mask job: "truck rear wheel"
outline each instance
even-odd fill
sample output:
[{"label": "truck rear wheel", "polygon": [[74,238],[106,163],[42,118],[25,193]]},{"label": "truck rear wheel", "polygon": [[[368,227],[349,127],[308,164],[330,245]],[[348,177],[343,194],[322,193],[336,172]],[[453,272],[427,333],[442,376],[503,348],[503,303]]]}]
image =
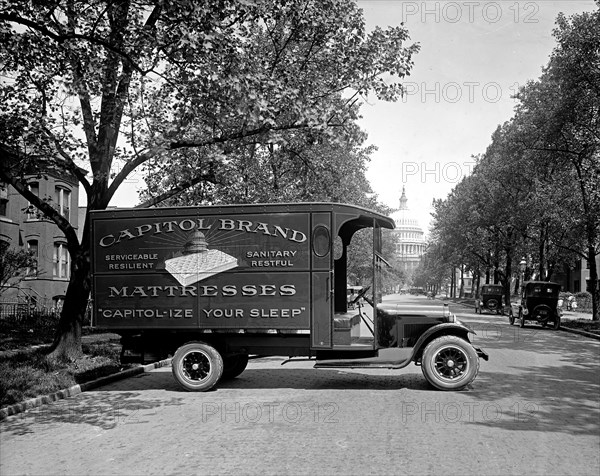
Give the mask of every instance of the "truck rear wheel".
[{"label": "truck rear wheel", "polygon": [[206,391],[212,388],[220,379],[223,374],[224,365],[223,360],[220,354],[216,349],[209,345],[201,342],[193,342],[184,345],[177,350],[172,360],[172,371],[175,378],[179,384],[187,390],[196,391]]},{"label": "truck rear wheel", "polygon": [[468,341],[459,337],[451,335],[445,335],[432,340],[424,350],[422,360],[422,370],[425,377],[433,386],[441,390],[461,390],[475,379],[479,370],[479,359],[476,351]]},{"label": "truck rear wheel", "polygon": [[224,358],[224,369],[222,379],[232,379],[240,375],[244,371],[247,366],[248,362],[248,354],[235,354],[237,355],[228,356]]}]

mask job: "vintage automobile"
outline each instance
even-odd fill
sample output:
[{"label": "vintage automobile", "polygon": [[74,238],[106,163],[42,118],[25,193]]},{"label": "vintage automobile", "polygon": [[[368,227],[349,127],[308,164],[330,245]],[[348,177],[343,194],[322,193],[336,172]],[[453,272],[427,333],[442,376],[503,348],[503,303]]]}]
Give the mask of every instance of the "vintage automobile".
[{"label": "vintage automobile", "polygon": [[[422,367],[423,375],[434,387],[443,390],[460,390],[476,379],[481,359],[488,360],[487,353],[471,344],[472,330],[458,321],[445,305],[426,306],[426,300],[414,299],[415,307],[382,306],[383,271],[389,264],[382,255],[384,229],[395,229],[393,220],[377,212],[352,205],[329,203],[289,203],[285,204],[249,204],[147,209],[115,209],[92,212],[91,219],[94,325],[121,335],[122,361],[145,363],[171,358],[173,377],[185,390],[208,391],[222,380],[239,376],[247,366],[250,355],[288,357],[287,361],[308,360],[321,369],[377,368],[400,369],[412,363]],[[357,245],[368,257],[363,275],[363,287],[349,303],[348,299],[349,254]],[[369,301],[370,322],[362,310]],[[348,305],[359,307],[359,312],[349,311]],[[362,235],[360,241],[352,239],[357,234]]]},{"label": "vintage automobile", "polygon": [[359,293],[363,290],[363,286],[350,286],[350,284],[347,288],[347,295],[348,309],[354,309],[357,301],[357,297]]},{"label": "vintage automobile", "polygon": [[504,315],[504,309],[503,298],[504,290],[502,285],[498,284],[487,284],[482,286],[479,298],[475,302],[475,313],[479,312],[481,314],[484,310],[493,312]]},{"label": "vintage automobile", "polygon": [[521,302],[515,306],[511,306],[509,313],[509,321],[511,325],[514,324],[515,319],[519,319],[519,326],[524,327],[526,321],[533,321],[538,323],[545,327],[551,323],[555,330],[559,329],[562,311],[559,305],[559,297],[560,285],[552,282],[536,281],[531,281],[525,283],[522,289]]}]

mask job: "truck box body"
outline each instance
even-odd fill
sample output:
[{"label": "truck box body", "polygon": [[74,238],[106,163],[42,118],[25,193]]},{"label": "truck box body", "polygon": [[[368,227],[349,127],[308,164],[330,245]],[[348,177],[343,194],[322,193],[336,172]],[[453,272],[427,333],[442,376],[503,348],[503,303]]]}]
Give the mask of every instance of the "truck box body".
[{"label": "truck box body", "polygon": [[[334,286],[333,236],[348,234],[346,242],[357,229],[374,226],[374,220],[385,220],[381,215],[347,204],[304,204],[138,209],[119,209],[91,213],[95,325],[112,330],[176,329],[187,330],[254,330],[313,331],[315,347],[332,346],[331,324],[333,312],[345,312],[346,288],[345,262]],[[339,309],[335,309],[334,295],[338,288],[341,299]],[[386,219],[384,224],[390,228],[394,223]]]}]

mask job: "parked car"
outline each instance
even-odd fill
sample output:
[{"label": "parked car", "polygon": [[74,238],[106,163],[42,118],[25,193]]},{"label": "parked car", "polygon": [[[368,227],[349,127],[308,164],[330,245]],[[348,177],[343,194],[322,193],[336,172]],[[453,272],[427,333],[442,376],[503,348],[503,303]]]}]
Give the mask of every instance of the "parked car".
[{"label": "parked car", "polygon": [[481,314],[484,310],[493,312],[504,315],[504,303],[503,298],[504,290],[502,285],[498,284],[487,284],[482,286],[479,296],[475,302],[475,313],[479,312]]},{"label": "parked car", "polygon": [[559,297],[560,285],[552,282],[535,281],[531,281],[524,284],[521,295],[521,301],[516,305],[511,307],[509,314],[509,321],[511,325],[518,318],[520,327],[524,327],[526,321],[533,321],[539,323],[544,327],[552,323],[554,329],[559,330],[562,311],[559,305]]}]

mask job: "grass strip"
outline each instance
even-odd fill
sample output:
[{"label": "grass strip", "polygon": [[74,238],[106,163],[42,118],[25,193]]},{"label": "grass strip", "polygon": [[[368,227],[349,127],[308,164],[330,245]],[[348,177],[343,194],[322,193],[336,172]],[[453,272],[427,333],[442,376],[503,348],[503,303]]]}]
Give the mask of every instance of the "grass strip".
[{"label": "grass strip", "polygon": [[43,348],[19,352],[0,358],[0,407],[15,404],[31,398],[52,393],[71,386],[91,381],[101,377],[113,374],[131,366],[122,366],[119,361],[120,349],[120,344],[113,342],[97,342],[82,345],[84,355],[78,360],[71,362],[51,362],[47,359]]}]

